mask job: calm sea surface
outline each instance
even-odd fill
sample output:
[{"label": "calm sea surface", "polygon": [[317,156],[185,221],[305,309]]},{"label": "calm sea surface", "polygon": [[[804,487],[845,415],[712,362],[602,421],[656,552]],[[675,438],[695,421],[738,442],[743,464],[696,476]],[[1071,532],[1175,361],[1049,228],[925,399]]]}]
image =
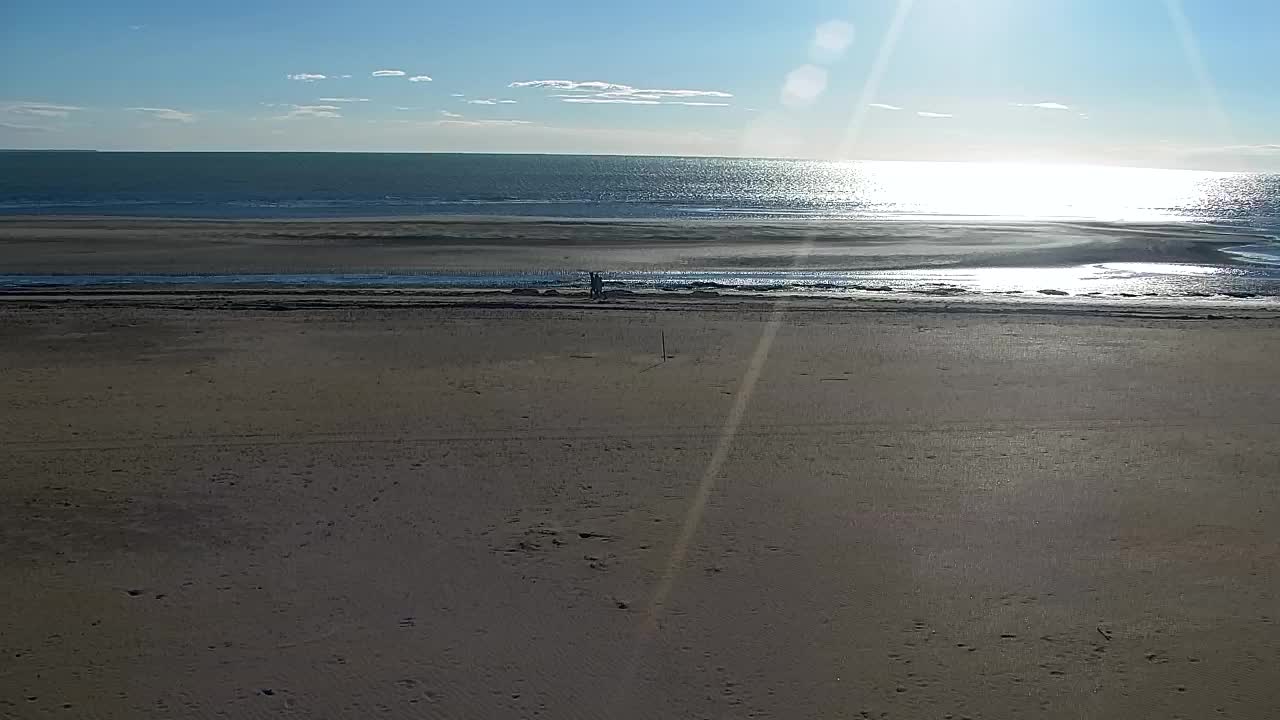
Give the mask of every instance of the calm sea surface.
[{"label": "calm sea surface", "polygon": [[1116,168],[1021,166],[950,163],[840,163],[791,160],[657,157],[511,155],[291,153],[20,153],[0,153],[0,214],[68,214],[208,218],[298,218],[391,217],[465,214],[578,218],[790,218],[922,217],[1065,218],[1128,222],[1213,221],[1273,228],[1280,224],[1280,175],[1242,174]]}]

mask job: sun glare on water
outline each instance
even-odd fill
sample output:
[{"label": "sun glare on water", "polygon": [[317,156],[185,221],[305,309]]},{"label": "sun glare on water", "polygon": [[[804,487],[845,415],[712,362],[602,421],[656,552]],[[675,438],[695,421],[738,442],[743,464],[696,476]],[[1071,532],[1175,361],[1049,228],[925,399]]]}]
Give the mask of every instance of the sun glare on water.
[{"label": "sun glare on water", "polygon": [[1221,173],[1132,168],[965,163],[864,163],[866,182],[862,189],[864,203],[893,214],[925,214],[935,216],[975,216],[1020,219],[1068,218],[1140,222],[1154,222],[1194,218],[1196,209],[1212,206],[1214,187],[1231,174]]}]

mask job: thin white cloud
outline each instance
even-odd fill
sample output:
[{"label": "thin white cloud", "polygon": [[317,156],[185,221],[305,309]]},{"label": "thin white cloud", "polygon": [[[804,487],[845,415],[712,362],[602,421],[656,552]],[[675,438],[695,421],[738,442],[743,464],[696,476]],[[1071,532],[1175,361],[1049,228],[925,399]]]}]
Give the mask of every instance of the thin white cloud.
[{"label": "thin white cloud", "polygon": [[883,103],[870,103],[869,107],[882,110],[891,111],[900,111],[904,109],[901,107]]},{"label": "thin white cloud", "polygon": [[397,111],[411,111],[415,108],[400,106],[393,106],[393,109]]},{"label": "thin white cloud", "polygon": [[1059,111],[1068,111],[1072,110],[1069,106],[1055,102],[1040,102],[1038,103],[1014,103],[1015,106],[1019,107]]},{"label": "thin white cloud", "polygon": [[147,26],[139,24],[131,25],[130,24],[129,29],[133,31],[139,31],[145,28]]},{"label": "thin white cloud", "polygon": [[523,120],[479,120],[457,119],[447,119],[434,122],[437,126],[468,127],[513,127],[534,125],[534,122]]},{"label": "thin white cloud", "polygon": [[350,74],[343,74],[337,77],[344,79],[349,79],[353,76]]},{"label": "thin white cloud", "polygon": [[425,82],[432,82],[433,78],[429,76],[425,75],[416,75],[408,78],[409,81],[414,83]]},{"label": "thin white cloud", "polygon": [[71,113],[80,111],[85,108],[74,106],[34,102],[12,102],[10,103],[0,103],[0,112],[18,116],[48,118],[67,118]]},{"label": "thin white cloud", "polygon": [[443,116],[447,118],[462,118],[463,115],[446,110],[441,110],[440,113]]},{"label": "thin white cloud", "polygon": [[153,119],[160,120],[188,123],[194,122],[197,118],[194,114],[170,108],[134,107],[132,108],[127,108],[131,111],[143,113],[150,115]]},{"label": "thin white cloud", "polygon": [[672,101],[662,103],[660,104],[671,105],[676,105],[696,107],[725,107],[729,106],[729,103],[710,102],[698,101]]},{"label": "thin white cloud", "polygon": [[954,118],[953,114],[942,113],[923,111],[917,111],[917,116],[924,118],[939,118],[943,119],[948,118]]},{"label": "thin white cloud", "polygon": [[531,81],[519,81],[510,83],[508,87],[515,88],[545,88],[563,90],[582,90],[595,92],[608,91],[620,91],[634,89],[628,86],[598,81],[541,80],[533,80]]},{"label": "thin white cloud", "polygon": [[500,101],[499,99],[499,104],[517,104],[518,101],[511,99],[501,99]]},{"label": "thin white cloud", "polygon": [[4,122],[0,122],[0,128],[12,131],[21,132],[43,132],[52,131],[53,128],[43,126]]},{"label": "thin white cloud", "polygon": [[587,104],[623,104],[646,105],[659,105],[663,103],[656,100],[630,99],[618,98],[582,97],[562,97],[562,102],[568,103]]},{"label": "thin white cloud", "polygon": [[498,101],[495,99],[474,99],[472,100],[468,100],[466,104],[483,105],[497,105]]},{"label": "thin white cloud", "polygon": [[320,102],[329,103],[359,103],[368,102],[371,100],[367,98],[339,97],[322,97],[316,99]]},{"label": "thin white cloud", "polygon": [[371,72],[371,77],[402,77],[407,74],[405,71],[396,69],[384,69]]},{"label": "thin white cloud", "polygon": [[453,97],[458,98],[465,97],[465,94],[461,93],[451,93],[450,96]]},{"label": "thin white cloud", "polygon": [[531,80],[509,83],[510,88],[553,89],[561,92],[550,95],[564,102],[584,104],[621,104],[644,105],[664,104],[706,106],[722,106],[728,103],[724,103],[689,100],[700,98],[733,98],[731,93],[715,90],[642,88],[623,84],[599,81],[547,80]]},{"label": "thin white cloud", "polygon": [[286,75],[286,78],[290,80],[308,82],[313,82],[327,79],[327,76],[323,74],[313,73],[297,73]]},{"label": "thin white cloud", "polygon": [[300,119],[317,118],[332,119],[341,118],[340,110],[341,108],[335,105],[288,105],[292,109],[284,115],[279,116],[275,119]]},{"label": "thin white cloud", "polygon": [[639,89],[634,91],[635,94],[646,94],[667,97],[687,98],[696,97],[733,98],[733,94],[721,91],[678,89]]}]

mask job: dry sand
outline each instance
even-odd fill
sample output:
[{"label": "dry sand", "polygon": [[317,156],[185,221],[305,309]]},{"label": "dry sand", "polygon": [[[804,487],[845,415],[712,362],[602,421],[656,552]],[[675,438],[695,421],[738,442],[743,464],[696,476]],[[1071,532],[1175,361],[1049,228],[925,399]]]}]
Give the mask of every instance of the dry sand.
[{"label": "dry sand", "polygon": [[[795,312],[785,315],[766,354],[770,315],[756,311],[358,306],[280,311],[160,302],[106,307],[6,300],[0,314],[0,717],[844,718],[1181,717],[1275,718],[1280,707],[1280,453],[1280,322],[939,313]],[[684,549],[679,538],[703,489],[707,500]],[[658,363],[660,330],[674,358]]]}]

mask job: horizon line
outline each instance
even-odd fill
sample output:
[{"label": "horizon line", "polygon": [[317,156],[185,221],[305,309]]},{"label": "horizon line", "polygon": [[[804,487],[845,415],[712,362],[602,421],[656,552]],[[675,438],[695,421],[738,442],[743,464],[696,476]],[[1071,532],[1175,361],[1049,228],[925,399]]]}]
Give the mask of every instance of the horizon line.
[{"label": "horizon line", "polygon": [[1280,170],[1239,170],[1137,165],[1084,161],[986,160],[926,159],[901,158],[891,159],[857,158],[840,159],[797,156],[765,156],[698,154],[556,152],[534,151],[510,151],[504,152],[461,150],[181,150],[144,150],[89,148],[0,148],[0,153],[113,154],[331,154],[370,155],[450,155],[576,157],[612,157],[674,159],[739,160],[838,163],[910,163],[1063,167],[1079,167],[1243,174],[1280,175]]}]

